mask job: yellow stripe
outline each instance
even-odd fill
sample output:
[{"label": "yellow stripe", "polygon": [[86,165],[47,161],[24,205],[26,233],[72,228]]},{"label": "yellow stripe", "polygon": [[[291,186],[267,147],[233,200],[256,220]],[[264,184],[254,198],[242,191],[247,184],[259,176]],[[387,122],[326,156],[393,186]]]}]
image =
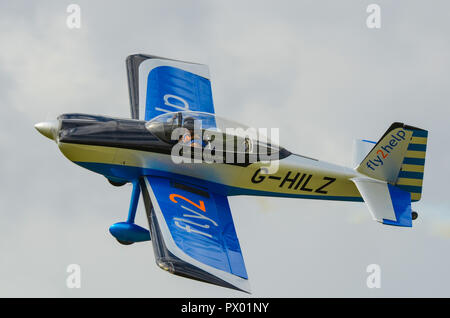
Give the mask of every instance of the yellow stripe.
[{"label": "yellow stripe", "polygon": [[424,172],[424,165],[417,165],[407,164],[403,164],[402,166],[402,170],[404,171],[419,172]]},{"label": "yellow stripe", "polygon": [[405,157],[414,158],[419,158],[424,159],[425,157],[425,152],[423,151],[414,151],[410,150],[406,152]]},{"label": "yellow stripe", "polygon": [[411,141],[410,142],[410,143],[419,144],[426,144],[427,142],[427,137],[412,137]]},{"label": "yellow stripe", "polygon": [[422,179],[398,178],[397,183],[397,185],[403,185],[418,186],[422,186],[423,179],[422,181]]},{"label": "yellow stripe", "polygon": [[65,143],[60,142],[58,145],[61,151],[68,159],[72,161],[87,162],[108,163],[112,163],[113,160],[117,151],[117,148],[111,147],[88,145],[77,144]]},{"label": "yellow stripe", "polygon": [[411,193],[411,200],[420,200],[421,196],[421,194],[419,193]]}]

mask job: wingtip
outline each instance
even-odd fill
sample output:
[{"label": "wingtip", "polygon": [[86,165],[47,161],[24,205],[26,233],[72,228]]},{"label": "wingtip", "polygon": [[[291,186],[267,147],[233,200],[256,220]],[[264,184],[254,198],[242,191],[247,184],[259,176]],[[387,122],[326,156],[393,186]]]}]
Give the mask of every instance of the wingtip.
[{"label": "wingtip", "polygon": [[241,278],[238,282],[233,283],[232,285],[235,289],[246,293],[250,295],[252,294],[250,283],[248,280],[248,279]]}]

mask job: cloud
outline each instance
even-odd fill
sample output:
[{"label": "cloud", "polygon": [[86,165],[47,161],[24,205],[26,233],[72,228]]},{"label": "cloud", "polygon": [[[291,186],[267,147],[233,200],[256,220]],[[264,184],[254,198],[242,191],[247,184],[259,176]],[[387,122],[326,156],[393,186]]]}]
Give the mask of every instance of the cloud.
[{"label": "cloud", "polygon": [[[443,252],[448,246],[447,212],[450,208],[446,184],[450,171],[446,162],[450,152],[446,146],[450,96],[449,85],[450,57],[448,3],[443,1],[430,5],[424,1],[380,1],[383,22],[381,30],[368,30],[364,24],[368,1],[340,2],[283,1],[278,3],[263,1],[234,2],[198,1],[134,1],[126,5],[120,1],[79,1],[82,11],[82,29],[70,31],[65,25],[67,3],[16,1],[12,4],[0,4],[0,113],[3,119],[0,129],[2,191],[0,205],[3,227],[0,237],[0,296],[41,296],[246,297],[241,293],[169,275],[156,267],[150,242],[126,247],[118,245],[107,231],[111,224],[125,219],[131,188],[112,188],[102,176],[93,174],[67,161],[51,141],[44,139],[33,129],[33,124],[65,112],[96,113],[127,117],[129,113],[124,58],[131,53],[141,52],[209,64],[217,113],[256,127],[281,127],[281,145],[295,152],[343,165],[350,165],[353,138],[378,139],[392,122],[401,121],[430,130],[425,173],[423,200],[415,205],[420,215],[412,230],[386,227],[372,221],[366,207],[360,203],[329,202],[273,198],[231,197],[230,202],[255,297],[338,296],[448,296],[450,258]],[[76,262],[82,266],[82,289],[70,290],[65,287],[66,266]],[[367,264],[380,263],[383,281],[381,290],[368,290],[365,284]],[[146,227],[144,213],[140,205],[137,222]]]}]

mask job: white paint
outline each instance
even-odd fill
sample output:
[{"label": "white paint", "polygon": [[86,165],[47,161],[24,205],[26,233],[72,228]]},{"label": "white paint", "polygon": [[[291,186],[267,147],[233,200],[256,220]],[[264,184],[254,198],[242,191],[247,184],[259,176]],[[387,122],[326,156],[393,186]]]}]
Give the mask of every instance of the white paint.
[{"label": "white paint", "polygon": [[[170,94],[165,94],[163,97],[165,106],[166,105],[175,108],[181,111],[189,111],[189,103],[184,99],[178,96]],[[183,103],[184,106],[183,107],[172,103],[170,102],[169,98],[174,99],[175,99]],[[177,110],[175,110],[167,109],[158,107],[155,108],[155,109],[160,111],[167,112],[172,112]]]},{"label": "white paint", "polygon": [[351,180],[354,182],[362,196],[374,220],[381,222],[385,219],[395,221],[397,221],[392,203],[387,183],[385,181],[381,181],[369,178],[352,178]]}]

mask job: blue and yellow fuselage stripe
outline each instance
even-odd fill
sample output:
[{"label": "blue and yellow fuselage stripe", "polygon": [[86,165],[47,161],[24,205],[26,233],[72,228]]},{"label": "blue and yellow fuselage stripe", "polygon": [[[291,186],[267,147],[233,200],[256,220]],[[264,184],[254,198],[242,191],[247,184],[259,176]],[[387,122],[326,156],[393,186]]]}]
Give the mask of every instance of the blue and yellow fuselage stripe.
[{"label": "blue and yellow fuselage stripe", "polygon": [[270,175],[265,175],[260,171],[266,166],[260,162],[256,162],[244,167],[238,165],[197,163],[174,164],[170,155],[137,150],[102,146],[65,143],[60,142],[59,147],[63,154],[70,160],[83,167],[112,179],[128,181],[146,175],[169,176],[175,174],[179,177],[183,177],[189,182],[195,183],[196,179],[206,181],[219,193],[223,193],[227,195],[252,195],[290,197],[313,199],[349,201],[363,202],[357,189],[351,180],[356,174],[353,169],[338,166],[295,155],[279,160],[279,167],[276,173]]}]

